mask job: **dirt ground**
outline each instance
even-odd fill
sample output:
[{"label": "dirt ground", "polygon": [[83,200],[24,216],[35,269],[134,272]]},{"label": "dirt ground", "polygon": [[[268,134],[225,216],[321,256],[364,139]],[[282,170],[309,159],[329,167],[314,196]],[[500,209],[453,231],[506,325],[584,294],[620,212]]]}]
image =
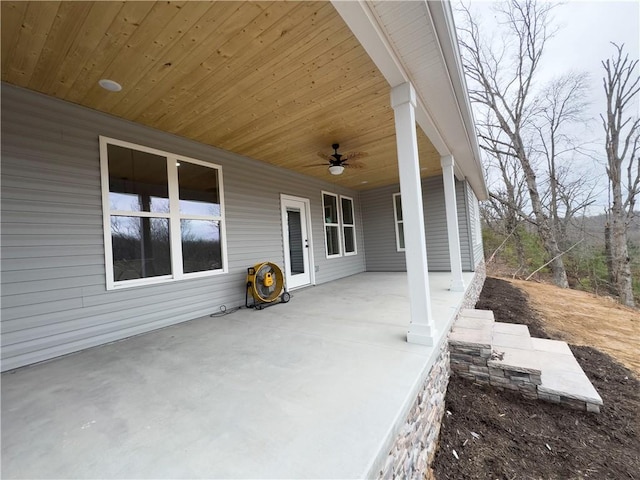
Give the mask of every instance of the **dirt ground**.
[{"label": "dirt ground", "polygon": [[[572,351],[603,399],[604,405],[600,414],[582,412],[545,402],[525,400],[516,394],[480,386],[453,376],[447,391],[445,416],[440,434],[439,447],[433,466],[436,479],[633,479],[640,478],[640,381],[634,373],[610,356],[592,347],[571,345]],[[507,281],[488,278],[476,308],[493,310],[497,321],[527,324],[533,336],[544,338],[579,338],[590,344],[590,337],[580,330],[592,330],[598,326],[598,315],[594,313],[592,323],[586,326],[579,323],[579,309],[585,300],[580,296],[576,303],[553,287],[535,297],[545,309],[544,317],[534,310],[527,294]],[[625,330],[637,343],[637,320],[629,320],[634,325],[627,325],[623,312],[621,324],[613,329],[620,329],[620,340]],[[618,345],[616,355],[637,362],[632,348]],[[559,321],[547,320],[547,314],[570,319],[563,330]],[[610,318],[619,318],[611,313],[599,318],[605,328]],[[601,307],[606,310],[606,299]],[[597,307],[592,305],[587,312]]]}]

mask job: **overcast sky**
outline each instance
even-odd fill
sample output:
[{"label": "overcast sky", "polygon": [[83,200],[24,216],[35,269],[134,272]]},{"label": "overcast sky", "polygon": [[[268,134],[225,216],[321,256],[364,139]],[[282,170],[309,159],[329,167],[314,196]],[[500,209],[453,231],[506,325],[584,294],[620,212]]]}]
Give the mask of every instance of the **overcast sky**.
[{"label": "overcast sky", "polygon": [[[604,142],[603,130],[598,115],[604,111],[605,105],[602,83],[603,68],[600,62],[614,54],[614,48],[609,42],[624,43],[626,50],[634,60],[640,58],[640,0],[620,1],[612,0],[590,1],[570,0],[557,6],[554,11],[554,23],[559,29],[555,36],[548,42],[538,78],[541,83],[571,71],[588,73],[590,89],[588,100],[590,104],[586,115],[594,120],[584,134],[595,142],[593,147],[604,155],[604,147],[596,148]],[[492,18],[491,2],[471,0],[471,9],[486,18]],[[602,189],[606,187],[604,166],[601,162],[599,165],[584,165],[585,168],[596,169],[595,175],[602,178]],[[599,198],[598,205],[591,210],[592,214],[602,213],[607,197],[605,192]],[[635,104],[635,115],[640,114],[640,99]]]}]

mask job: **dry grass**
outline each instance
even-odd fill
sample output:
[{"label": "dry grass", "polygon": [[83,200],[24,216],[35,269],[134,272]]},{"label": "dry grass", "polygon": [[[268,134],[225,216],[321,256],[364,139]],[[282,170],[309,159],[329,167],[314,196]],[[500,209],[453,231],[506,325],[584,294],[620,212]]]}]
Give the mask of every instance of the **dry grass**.
[{"label": "dry grass", "polygon": [[561,289],[551,285],[526,281],[505,279],[528,294],[532,307],[538,312],[545,322],[545,328],[550,334],[555,335],[571,344],[591,346],[609,354],[640,376],[640,311],[619,305],[613,299],[575,290]]}]

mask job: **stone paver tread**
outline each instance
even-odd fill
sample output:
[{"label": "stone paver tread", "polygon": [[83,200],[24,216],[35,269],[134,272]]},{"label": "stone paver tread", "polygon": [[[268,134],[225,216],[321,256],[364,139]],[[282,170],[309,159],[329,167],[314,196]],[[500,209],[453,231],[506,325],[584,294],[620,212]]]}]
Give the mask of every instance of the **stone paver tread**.
[{"label": "stone paver tread", "polygon": [[538,351],[556,353],[561,353],[569,355],[573,355],[573,354],[567,343],[563,341],[536,338],[532,338],[533,348]]},{"label": "stone paver tread", "polygon": [[537,357],[538,354],[532,350],[526,350],[514,348],[500,347],[493,348],[494,353],[488,362],[488,366],[498,368],[539,375],[541,374],[540,363]]},{"label": "stone paver tread", "polygon": [[495,320],[493,311],[489,310],[467,309],[462,309],[460,313],[460,317],[473,318],[481,318],[486,319]]},{"label": "stone paver tread", "polygon": [[530,333],[528,328],[526,325],[506,323],[499,322],[495,322],[493,326],[495,333],[499,333],[513,335],[518,335],[523,336],[530,337]]},{"label": "stone paver tread", "polygon": [[470,346],[482,348],[491,348],[491,340],[492,338],[491,329],[477,329],[459,328],[455,327],[452,331],[449,337],[449,342],[455,345]]},{"label": "stone paver tread", "polygon": [[459,317],[455,323],[455,327],[463,328],[476,329],[484,329],[491,328],[494,324],[493,320],[481,318],[471,317]]},{"label": "stone paver tread", "polygon": [[513,335],[504,333],[494,332],[492,338],[492,345],[497,348],[504,347],[524,350],[533,351],[533,345],[530,337],[521,335]]}]

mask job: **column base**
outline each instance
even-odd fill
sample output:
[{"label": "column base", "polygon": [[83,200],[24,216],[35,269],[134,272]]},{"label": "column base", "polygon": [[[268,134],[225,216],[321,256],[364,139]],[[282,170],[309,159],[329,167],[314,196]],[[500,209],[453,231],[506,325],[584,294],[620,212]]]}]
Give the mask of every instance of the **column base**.
[{"label": "column base", "polygon": [[430,346],[434,346],[434,337],[435,333],[434,329],[428,326],[424,325],[415,325],[411,324],[410,329],[407,333],[407,342],[410,343],[423,345]]},{"label": "column base", "polygon": [[463,280],[462,279],[456,280],[457,279],[452,279],[450,286],[450,291],[457,292],[464,292],[466,288]]}]

